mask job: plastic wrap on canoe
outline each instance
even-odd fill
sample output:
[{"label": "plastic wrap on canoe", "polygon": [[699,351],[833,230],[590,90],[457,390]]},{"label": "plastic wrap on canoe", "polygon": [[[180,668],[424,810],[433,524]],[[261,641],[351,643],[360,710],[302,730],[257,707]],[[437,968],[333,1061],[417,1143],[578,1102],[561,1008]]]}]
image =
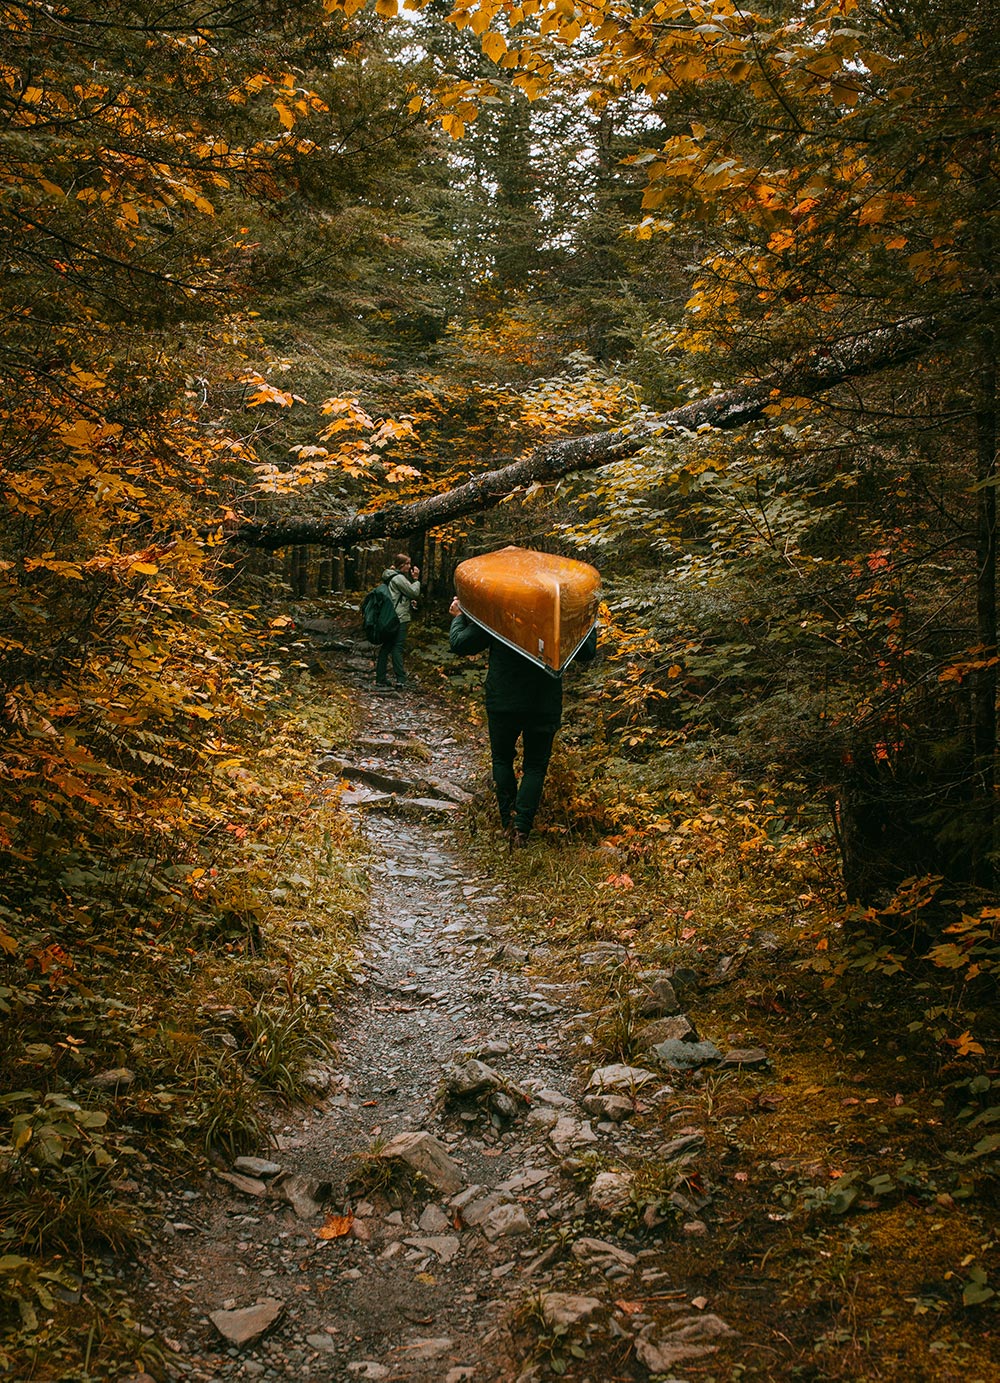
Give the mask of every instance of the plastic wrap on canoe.
[{"label": "plastic wrap on canoe", "polygon": [[600,596],[600,575],[594,567],[576,560],[511,546],[464,561],[455,570],[455,587],[461,609],[472,620],[535,663],[554,673],[561,671],[583,643],[596,621]]}]

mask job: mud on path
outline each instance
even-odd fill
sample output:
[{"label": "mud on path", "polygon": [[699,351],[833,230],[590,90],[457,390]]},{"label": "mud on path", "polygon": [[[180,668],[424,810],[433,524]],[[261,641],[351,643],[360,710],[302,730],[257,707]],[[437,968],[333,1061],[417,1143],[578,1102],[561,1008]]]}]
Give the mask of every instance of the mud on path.
[{"label": "mud on path", "polygon": [[[704,1141],[678,1111],[666,1149],[661,1128],[674,1095],[662,1074],[637,1071],[593,1084],[574,985],[531,983],[523,946],[504,935],[504,885],[462,852],[464,791],[471,788],[479,751],[470,731],[454,726],[448,710],[420,694],[375,698],[367,659],[347,648],[338,659],[338,674],[355,685],[369,720],[345,767],[333,758],[318,769],[353,779],[347,799],[373,852],[373,882],[362,975],[342,1013],[337,1054],[315,1078],[323,1090],[315,1107],[289,1112],[261,1164],[243,1161],[208,1184],[167,1194],[163,1233],[151,1254],[142,1288],[149,1330],[167,1342],[167,1375],[195,1380],[433,1380],[450,1383],[546,1378],[554,1368],[574,1379],[676,1377],[686,1361],[720,1362],[740,1346],[727,1324],[669,1274],[670,1246],[637,1220],[626,1175],[605,1170],[589,1185],[574,1174],[586,1154],[690,1157]],[[680,1206],[690,1234],[704,1233],[696,1200]],[[677,1009],[657,990],[654,976],[648,1000],[652,1015]],[[357,1190],[358,1154],[366,1155],[367,1189]],[[643,1128],[643,1109],[657,1111],[656,1127]],[[584,960],[598,966],[615,958],[598,953]]]}]

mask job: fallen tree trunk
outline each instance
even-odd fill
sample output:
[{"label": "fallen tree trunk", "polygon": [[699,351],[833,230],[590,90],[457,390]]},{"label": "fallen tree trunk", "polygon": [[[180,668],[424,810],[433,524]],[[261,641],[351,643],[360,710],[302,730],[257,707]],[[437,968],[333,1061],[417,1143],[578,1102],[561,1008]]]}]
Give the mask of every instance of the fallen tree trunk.
[{"label": "fallen tree trunk", "polygon": [[634,455],[657,437],[689,434],[704,426],[731,431],[761,416],[765,408],[779,397],[812,397],[848,380],[912,360],[944,334],[939,324],[927,318],[913,318],[848,338],[814,350],[757,383],[705,396],[670,412],[619,429],[563,440],[540,447],[528,456],[483,473],[450,490],[408,502],[389,503],[373,511],[345,517],[246,521],[227,534],[229,541],[256,549],[275,550],[285,546],[315,544],[342,547],[371,539],[405,535],[493,507],[515,491],[533,483],[554,480],[571,473],[591,470]]}]

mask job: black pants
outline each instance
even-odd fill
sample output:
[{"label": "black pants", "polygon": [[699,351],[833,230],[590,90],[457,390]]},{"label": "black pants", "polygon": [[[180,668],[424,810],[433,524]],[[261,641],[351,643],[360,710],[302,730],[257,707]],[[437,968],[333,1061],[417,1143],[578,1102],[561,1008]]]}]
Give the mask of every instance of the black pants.
[{"label": "black pants", "polygon": [[[558,727],[550,723],[540,726],[527,714],[503,712],[488,712],[488,721],[493,777],[501,823],[504,828],[512,823],[518,831],[527,834],[530,830],[540,803],[545,777]],[[514,769],[516,747],[519,737],[522,741],[522,759],[520,784]]]}]

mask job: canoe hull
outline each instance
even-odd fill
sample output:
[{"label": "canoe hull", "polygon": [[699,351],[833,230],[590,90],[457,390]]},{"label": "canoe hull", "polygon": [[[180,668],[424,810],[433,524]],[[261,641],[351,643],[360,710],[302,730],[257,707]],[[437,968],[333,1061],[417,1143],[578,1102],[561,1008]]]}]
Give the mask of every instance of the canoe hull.
[{"label": "canoe hull", "polygon": [[595,568],[581,561],[513,547],[509,547],[464,561],[455,570],[455,587],[460,607],[469,618],[534,663],[557,675],[575,654],[596,622],[600,595],[600,576]]}]

